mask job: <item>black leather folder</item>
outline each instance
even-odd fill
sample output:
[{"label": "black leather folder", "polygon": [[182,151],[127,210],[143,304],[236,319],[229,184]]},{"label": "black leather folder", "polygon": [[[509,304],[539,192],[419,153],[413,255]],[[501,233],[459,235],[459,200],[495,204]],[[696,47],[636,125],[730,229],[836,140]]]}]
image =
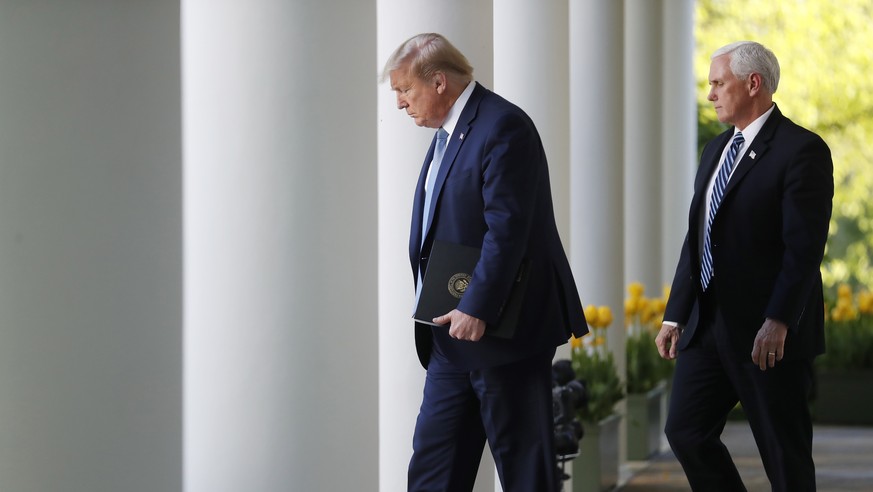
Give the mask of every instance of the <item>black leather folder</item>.
[{"label": "black leather folder", "polygon": [[[434,241],[431,251],[418,300],[413,317],[416,321],[436,326],[432,319],[447,313],[456,308],[472,278],[473,272],[481,254],[481,249],[443,241]],[[504,338],[512,338],[516,329],[528,276],[528,263],[524,261],[516,276],[513,287],[496,324],[486,326],[486,335]]]}]

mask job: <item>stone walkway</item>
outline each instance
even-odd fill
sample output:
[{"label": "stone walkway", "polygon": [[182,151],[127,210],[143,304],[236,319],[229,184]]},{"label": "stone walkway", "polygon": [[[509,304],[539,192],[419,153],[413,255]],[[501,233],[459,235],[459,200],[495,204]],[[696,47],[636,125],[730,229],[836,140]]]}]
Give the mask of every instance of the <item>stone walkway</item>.
[{"label": "stone walkway", "polygon": [[[848,427],[816,425],[814,429],[814,457],[816,465],[817,487],[818,492],[873,492],[873,427]],[[669,449],[650,461],[630,463],[622,475],[630,476],[618,490],[622,492],[670,492],[691,490],[681,468]],[[727,424],[722,440],[730,451],[749,492],[767,492],[771,490],[756,447],[747,423],[743,421],[732,421]]]}]

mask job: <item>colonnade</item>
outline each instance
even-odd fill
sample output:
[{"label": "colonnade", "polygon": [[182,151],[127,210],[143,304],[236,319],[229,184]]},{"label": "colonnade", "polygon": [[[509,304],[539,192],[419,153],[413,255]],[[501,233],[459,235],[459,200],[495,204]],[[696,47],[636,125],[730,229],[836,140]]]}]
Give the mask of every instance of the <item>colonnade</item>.
[{"label": "colonnade", "polygon": [[[584,303],[607,304],[620,313],[628,279],[659,285],[669,279],[683,231],[694,165],[695,111],[691,65],[693,0],[528,2],[523,0],[451,2],[383,0],[130,1],[82,0],[75,2],[0,2],[0,327],[0,490],[83,491],[402,490],[424,374],[415,356],[409,315],[414,300],[406,252],[411,194],[431,132],[414,126],[396,107],[391,89],[377,81],[383,61],[400,42],[420,31],[441,31],[471,59],[477,80],[525,108],[538,125],[548,153],[556,214]],[[477,490],[501,490],[486,460]],[[621,348],[624,333],[613,330],[609,345]]]}]

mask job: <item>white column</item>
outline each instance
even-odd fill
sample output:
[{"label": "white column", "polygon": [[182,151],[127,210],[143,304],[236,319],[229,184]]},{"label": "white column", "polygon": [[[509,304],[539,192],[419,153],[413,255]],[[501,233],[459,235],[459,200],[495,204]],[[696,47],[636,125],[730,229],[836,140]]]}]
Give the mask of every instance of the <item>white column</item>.
[{"label": "white column", "polygon": [[[693,66],[694,36],[694,0],[672,0],[664,2],[663,55],[663,107],[661,123],[662,133],[662,237],[661,282],[665,285],[671,283],[688,224],[688,210],[693,192],[693,181],[697,165],[697,112]],[[651,293],[659,296],[660,289]]]},{"label": "white column", "polygon": [[[570,3],[571,75],[571,177],[572,263],[584,304],[608,305],[614,313],[613,329],[607,331],[607,345],[614,355],[619,377],[625,378],[625,332],[622,328],[626,233],[622,226],[625,216],[624,163],[624,73],[623,2],[606,2],[595,0],[585,0]],[[620,460],[624,453],[624,446],[620,444]],[[623,431],[619,439],[623,444]]]},{"label": "white column", "polygon": [[[417,127],[410,118],[396,108],[396,99],[386,82],[378,87],[379,196],[378,217],[379,261],[378,275],[379,297],[379,458],[380,492],[393,492],[406,489],[408,464],[412,448],[412,436],[421,398],[425,374],[416,356],[411,315],[414,299],[414,288],[408,256],[408,243],[413,193],[425,154],[434,131]],[[447,4],[422,0],[378,0],[378,44],[376,61],[367,69],[375,77],[381,70],[390,54],[405,40],[420,32],[440,32],[467,56],[475,70],[474,77],[489,88],[492,83],[492,25],[491,2],[484,0]],[[476,491],[494,490],[493,463],[487,458],[480,469]]]},{"label": "white column", "polygon": [[569,134],[569,108],[566,102],[569,98],[569,2],[532,2],[528,0],[502,0],[494,3],[494,91],[521,107],[532,117],[542,138],[548,160],[556,220],[565,247],[569,247]]},{"label": "white column", "polygon": [[[570,183],[569,108],[566,103],[569,99],[569,2],[532,2],[528,0],[502,0],[494,3],[494,91],[520,107],[532,118],[542,139],[549,164],[550,183],[556,221],[563,244],[569,255],[570,229]],[[569,343],[557,348],[555,360],[569,358]]]},{"label": "white column", "polygon": [[[623,216],[623,70],[622,3],[585,0],[570,3],[570,41],[571,175],[571,261],[583,304],[609,305],[615,315],[616,323],[620,323],[623,310],[623,247],[624,243]],[[615,329],[608,332],[608,346],[614,351],[619,372],[624,373],[624,329]]]},{"label": "white column", "polygon": [[0,2],[0,314],[0,491],[105,491],[182,491],[182,232],[182,196],[179,27],[178,3],[172,1],[132,2],[86,0],[75,2]]},{"label": "white column", "polygon": [[625,1],[625,111],[625,221],[625,286],[631,282],[641,282],[647,287],[647,294],[658,294],[662,283],[661,268],[661,195],[661,144],[664,107],[661,103],[662,97],[661,85],[663,69],[661,42],[662,16],[662,0]]},{"label": "white column", "polygon": [[[502,0],[494,4],[494,91],[518,105],[531,116],[542,138],[549,163],[550,181],[557,225],[564,245],[569,255],[570,231],[570,123],[569,107],[565,102],[569,100],[569,2],[532,2],[525,0]],[[569,357],[569,344],[557,348],[556,359]]]},{"label": "white column", "polygon": [[371,96],[377,83],[374,67],[376,14],[371,4],[351,0],[332,2],[261,0],[247,2],[188,0],[182,1],[185,187],[185,492],[259,491],[374,490],[378,487],[377,280],[376,103]]}]

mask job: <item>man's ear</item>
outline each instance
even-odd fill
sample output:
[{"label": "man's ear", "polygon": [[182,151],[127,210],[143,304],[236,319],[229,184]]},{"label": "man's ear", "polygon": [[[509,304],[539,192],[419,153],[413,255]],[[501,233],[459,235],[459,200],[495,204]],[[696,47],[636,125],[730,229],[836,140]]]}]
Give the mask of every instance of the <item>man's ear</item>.
[{"label": "man's ear", "polygon": [[763,80],[760,74],[756,73],[749,74],[748,80],[749,88],[748,88],[750,96],[754,96],[763,90]]},{"label": "man's ear", "polygon": [[432,82],[438,94],[443,94],[447,88],[447,78],[443,72],[436,72],[433,77]]}]

